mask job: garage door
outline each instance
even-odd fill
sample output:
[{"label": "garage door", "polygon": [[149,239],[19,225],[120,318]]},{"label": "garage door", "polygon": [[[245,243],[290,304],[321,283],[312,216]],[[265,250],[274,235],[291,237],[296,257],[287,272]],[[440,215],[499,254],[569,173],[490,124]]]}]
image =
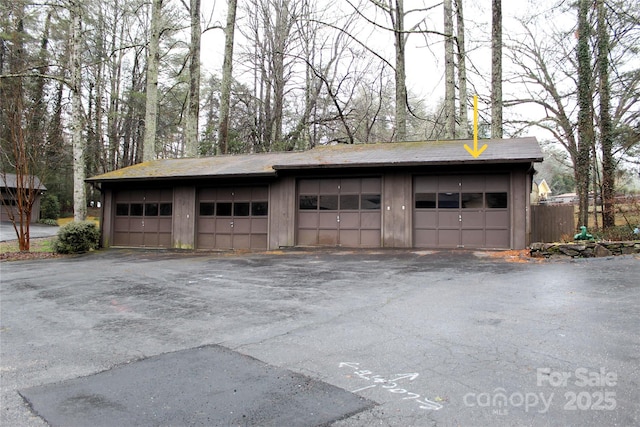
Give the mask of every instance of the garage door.
[{"label": "garage door", "polygon": [[414,178],[414,247],[424,247],[455,248],[459,247],[472,248],[510,248],[510,216],[509,175],[495,175],[431,176],[419,176]]},{"label": "garage door", "polygon": [[268,186],[258,187],[236,187],[204,188],[200,190],[198,196],[197,247],[201,249],[255,249],[262,250],[267,249],[268,217]]},{"label": "garage door", "polygon": [[148,247],[157,247],[162,248],[171,247],[172,225],[172,211],[173,191],[169,189],[155,189],[153,190],[136,190],[118,191],[115,196],[116,204],[113,241],[113,246]]},{"label": "garage door", "polygon": [[302,245],[322,245],[352,247],[379,247],[381,243],[381,179],[377,177],[370,178],[324,179],[303,179],[298,182],[298,213],[297,244]]}]

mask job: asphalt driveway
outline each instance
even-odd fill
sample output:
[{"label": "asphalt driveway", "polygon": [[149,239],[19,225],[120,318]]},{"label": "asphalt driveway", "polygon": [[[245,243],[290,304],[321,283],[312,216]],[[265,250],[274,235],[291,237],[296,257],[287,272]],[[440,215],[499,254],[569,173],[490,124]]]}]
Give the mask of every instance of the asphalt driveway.
[{"label": "asphalt driveway", "polygon": [[347,251],[292,251],[242,255],[110,250],[71,258],[0,263],[0,361],[1,391],[0,424],[13,426],[88,425],[97,418],[104,425],[275,425],[285,419],[287,425],[384,426],[476,425],[582,425],[640,425],[640,258],[632,257],[518,264],[475,252]]},{"label": "asphalt driveway", "polygon": [[[37,238],[55,236],[59,230],[59,226],[52,226],[35,223],[31,223],[29,230],[31,238]],[[16,233],[11,222],[2,221],[0,224],[0,241],[6,241],[13,240],[17,239]]]}]

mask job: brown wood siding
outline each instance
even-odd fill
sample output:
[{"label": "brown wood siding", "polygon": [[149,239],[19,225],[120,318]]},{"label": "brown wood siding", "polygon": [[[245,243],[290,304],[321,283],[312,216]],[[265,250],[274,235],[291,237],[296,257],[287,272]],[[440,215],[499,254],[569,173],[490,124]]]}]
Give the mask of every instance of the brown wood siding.
[{"label": "brown wood siding", "polygon": [[384,175],[383,192],[383,243],[384,247],[397,248],[412,247],[411,236],[412,220],[411,209],[412,193],[411,189],[412,183],[410,174],[397,172],[397,173],[392,172]]},{"label": "brown wood siding", "polygon": [[174,188],[174,201],[173,224],[173,247],[183,249],[191,249],[195,248],[196,194],[196,189],[192,186],[180,186]]},{"label": "brown wood siding", "polygon": [[[186,180],[140,183],[130,187],[118,186],[104,188],[104,218],[102,229],[105,245],[185,248],[234,248],[273,249],[298,245],[339,245],[351,247],[372,247],[409,248],[413,247],[526,248],[529,235],[529,165],[497,165],[490,168],[483,166],[468,167],[463,173],[458,169],[442,166],[436,168],[416,167],[408,169],[392,168],[379,172],[378,168],[365,170],[354,169],[322,171],[325,175],[320,179],[318,171],[283,172],[283,176],[256,184],[255,178],[245,178],[200,181]],[[508,208],[490,210],[472,206],[473,194],[465,202],[468,207],[445,211],[422,209],[420,215],[415,214],[415,197],[417,192],[431,192],[437,194],[440,183],[417,185],[416,178],[425,176],[442,178],[443,185],[450,180],[453,186],[441,189],[454,193],[482,193],[485,201],[487,192],[507,192]],[[125,196],[125,203],[144,203],[148,195],[158,191],[168,191],[173,208],[169,226],[160,225],[156,217],[142,227],[141,218],[125,218],[116,214],[119,201]],[[245,204],[239,208],[247,209],[257,197],[268,203],[268,214],[258,218],[240,213],[220,217],[200,215],[199,198],[203,189],[217,189],[210,202],[226,202],[231,210],[235,200]],[[299,194],[306,195],[331,196],[323,202],[333,203],[334,208],[303,212],[299,205]],[[362,209],[362,200],[357,197],[368,194],[380,194],[380,210]],[[219,187],[226,191],[238,189],[239,199],[218,194]],[[252,192],[256,188],[262,188],[265,193],[258,196]],[[461,183],[464,189],[455,187]],[[148,230],[153,226],[157,231]]]},{"label": "brown wood siding", "polygon": [[102,191],[102,200],[101,221],[100,225],[101,233],[101,245],[104,247],[109,247],[112,243],[111,239],[113,230],[114,210],[115,206],[114,204],[113,189],[107,188]]},{"label": "brown wood siding", "polygon": [[511,197],[513,201],[511,212],[511,219],[512,223],[511,232],[511,249],[524,249],[527,245],[527,238],[529,231],[528,211],[530,202],[530,192],[526,183],[531,179],[526,170],[521,170],[512,170],[511,175]]},{"label": "brown wood siding", "polygon": [[275,249],[282,247],[291,247],[295,245],[295,224],[296,200],[296,181],[294,177],[288,176],[281,179],[270,186],[270,197],[269,201],[270,205],[269,226],[269,249]]},{"label": "brown wood siding", "polygon": [[[14,205],[12,205],[14,199],[10,199],[7,194],[4,194],[5,199],[0,207],[0,221],[10,221],[10,217],[7,211],[8,209],[13,213],[16,223],[20,222],[19,221],[19,213],[17,207]],[[36,223],[40,218],[40,201],[41,197],[38,195],[32,207],[32,210],[30,218],[30,223]]]}]

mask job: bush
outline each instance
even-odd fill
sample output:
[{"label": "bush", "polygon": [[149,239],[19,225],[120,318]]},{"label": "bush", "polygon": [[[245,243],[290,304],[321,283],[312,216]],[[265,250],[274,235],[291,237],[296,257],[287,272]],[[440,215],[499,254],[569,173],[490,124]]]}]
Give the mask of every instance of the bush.
[{"label": "bush", "polygon": [[40,215],[42,219],[47,219],[56,220],[60,215],[61,206],[57,196],[50,193],[46,193],[41,200],[40,211]]},{"label": "bush", "polygon": [[53,226],[57,226],[58,225],[57,221],[58,220],[45,218],[46,219],[41,219],[37,222],[40,224]]},{"label": "bush", "polygon": [[90,221],[83,221],[81,222],[72,222],[60,228],[57,235],[57,239],[54,244],[54,250],[58,253],[68,254],[77,253],[83,253],[99,247],[100,233],[95,223]]},{"label": "bush", "polygon": [[596,237],[600,240],[621,241],[637,240],[640,238],[638,235],[634,234],[634,230],[629,226],[625,225],[621,225],[608,228],[602,231],[598,231],[594,233],[594,237]]}]

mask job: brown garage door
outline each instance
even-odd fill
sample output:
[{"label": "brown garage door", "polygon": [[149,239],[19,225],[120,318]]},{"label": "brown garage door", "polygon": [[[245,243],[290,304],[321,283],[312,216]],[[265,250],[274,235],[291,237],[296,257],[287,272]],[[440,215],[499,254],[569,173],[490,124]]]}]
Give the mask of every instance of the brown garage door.
[{"label": "brown garage door", "polygon": [[428,176],[419,176],[414,178],[414,247],[424,247],[455,248],[459,247],[472,248],[510,248],[510,218],[509,175],[502,174],[496,175]]},{"label": "brown garage door", "polygon": [[118,191],[115,196],[116,204],[113,241],[113,246],[146,247],[157,247],[162,248],[171,247],[172,225],[172,210],[173,193],[171,189],[155,189],[153,190],[134,190]]},{"label": "brown garage door", "polygon": [[268,217],[268,186],[258,187],[236,187],[204,188],[199,191],[198,200],[197,239],[197,247],[201,249],[255,249],[262,250],[267,249]]},{"label": "brown garage door", "polygon": [[381,243],[381,179],[377,177],[368,178],[320,179],[303,179],[298,182],[298,213],[297,244],[302,245],[322,245],[352,247],[379,247]]}]

